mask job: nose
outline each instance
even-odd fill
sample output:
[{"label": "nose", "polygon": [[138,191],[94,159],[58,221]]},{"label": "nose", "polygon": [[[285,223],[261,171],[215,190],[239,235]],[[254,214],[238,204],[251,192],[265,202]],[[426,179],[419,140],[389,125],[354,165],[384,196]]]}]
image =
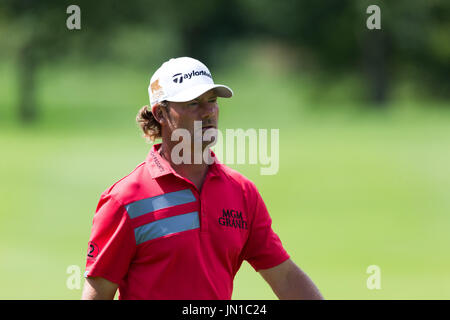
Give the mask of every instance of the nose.
[{"label": "nose", "polygon": [[217,111],[217,107],[216,103],[214,103],[206,101],[202,101],[201,104],[201,108],[203,116],[208,117],[210,117],[214,115]]}]

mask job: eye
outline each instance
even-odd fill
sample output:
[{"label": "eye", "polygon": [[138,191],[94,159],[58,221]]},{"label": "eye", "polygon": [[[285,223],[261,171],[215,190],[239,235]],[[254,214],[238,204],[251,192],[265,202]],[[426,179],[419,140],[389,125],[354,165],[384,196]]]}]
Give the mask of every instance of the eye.
[{"label": "eye", "polygon": [[193,102],[189,102],[188,105],[189,106],[197,106],[198,104],[198,102],[196,101],[191,101]]},{"label": "eye", "polygon": [[217,100],[217,98],[213,98],[208,101],[211,103],[215,103]]}]

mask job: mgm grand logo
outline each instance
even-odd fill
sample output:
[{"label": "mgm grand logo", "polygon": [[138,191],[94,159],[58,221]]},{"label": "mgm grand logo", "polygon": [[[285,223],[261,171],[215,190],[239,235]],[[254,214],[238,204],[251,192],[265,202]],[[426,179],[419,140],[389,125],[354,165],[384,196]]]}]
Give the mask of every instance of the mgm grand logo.
[{"label": "mgm grand logo", "polygon": [[220,216],[218,220],[218,221],[220,225],[224,226],[237,228],[247,230],[248,226],[247,221],[243,219],[242,212],[235,210],[233,210],[223,209],[221,218]]}]

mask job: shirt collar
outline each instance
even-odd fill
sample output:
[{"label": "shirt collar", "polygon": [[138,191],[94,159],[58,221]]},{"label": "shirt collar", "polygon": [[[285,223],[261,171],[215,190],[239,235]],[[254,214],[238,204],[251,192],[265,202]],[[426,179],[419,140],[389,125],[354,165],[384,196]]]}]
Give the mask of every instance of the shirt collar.
[{"label": "shirt collar", "polygon": [[[161,143],[157,144],[154,144],[151,149],[147,156],[146,161],[145,161],[150,174],[153,179],[169,174],[178,175],[171,166],[169,162],[161,156],[159,152],[161,147]],[[218,159],[212,150],[210,150],[212,156],[215,161],[209,166],[208,173],[210,175],[214,175],[219,176],[222,164]]]}]

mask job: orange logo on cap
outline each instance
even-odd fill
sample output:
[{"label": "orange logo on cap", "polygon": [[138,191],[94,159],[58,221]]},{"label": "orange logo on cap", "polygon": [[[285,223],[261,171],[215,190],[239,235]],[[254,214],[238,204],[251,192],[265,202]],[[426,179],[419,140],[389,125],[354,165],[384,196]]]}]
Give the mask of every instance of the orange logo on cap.
[{"label": "orange logo on cap", "polygon": [[160,79],[156,80],[150,85],[151,91],[154,96],[154,99],[158,99],[164,95],[163,89],[159,84],[159,80]]},{"label": "orange logo on cap", "polygon": [[151,84],[151,89],[152,93],[155,93],[155,91],[158,91],[162,89],[162,88],[159,84],[159,79],[155,81]]}]

